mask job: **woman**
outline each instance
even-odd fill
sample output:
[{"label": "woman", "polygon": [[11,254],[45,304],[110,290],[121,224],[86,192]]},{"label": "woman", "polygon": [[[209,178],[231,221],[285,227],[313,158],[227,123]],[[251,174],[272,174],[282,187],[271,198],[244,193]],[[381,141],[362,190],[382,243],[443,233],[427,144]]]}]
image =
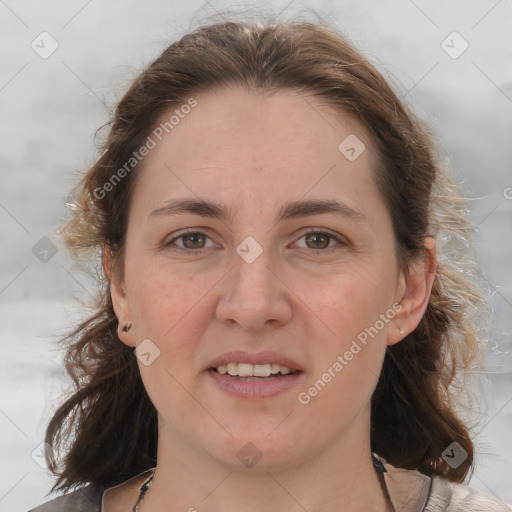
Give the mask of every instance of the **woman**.
[{"label": "woman", "polygon": [[[506,511],[504,503],[461,484],[473,466],[473,446],[467,427],[454,411],[453,385],[478,354],[479,314],[486,314],[486,302],[456,264],[438,251],[436,241],[442,237],[455,256],[468,247],[469,229],[455,185],[436,160],[430,136],[407,110],[374,67],[338,34],[308,23],[251,24],[227,23],[204,27],[174,43],[138,77],[117,107],[103,154],[79,184],[71,220],[62,233],[77,257],[101,255],[102,284],[97,312],[70,335],[66,363],[77,390],[56,412],[46,432],[49,468],[59,477],[53,490],[70,490],[72,486],[89,484],[33,510],[40,512],[62,510],[103,511],[329,511]],[[66,442],[64,458],[51,456]]]}]

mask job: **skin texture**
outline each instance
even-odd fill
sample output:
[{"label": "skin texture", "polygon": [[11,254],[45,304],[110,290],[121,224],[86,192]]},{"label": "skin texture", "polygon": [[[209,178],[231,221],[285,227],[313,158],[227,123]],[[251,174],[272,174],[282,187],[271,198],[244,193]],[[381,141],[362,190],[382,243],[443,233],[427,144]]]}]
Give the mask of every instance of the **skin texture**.
[{"label": "skin texture", "polygon": [[[104,265],[111,278],[114,307],[121,326],[130,321],[134,326],[127,332],[119,331],[120,340],[133,348],[148,338],[161,352],[149,367],[139,363],[142,379],[159,415],[158,465],[152,485],[141,510],[255,511],[336,511],[386,510],[385,500],[370,458],[370,401],[382,364],[386,346],[397,343],[417,326],[427,305],[436,265],[434,241],[427,239],[427,254],[410,269],[407,279],[397,265],[391,219],[372,176],[376,156],[367,133],[353,117],[338,112],[317,98],[288,90],[266,95],[236,87],[196,94],[197,106],[146,156],[136,184],[129,214],[123,276],[112,270],[107,256]],[[206,370],[213,358],[236,348],[252,352],[274,350],[296,361],[303,372],[300,385],[269,398],[239,398],[219,389]],[[306,406],[296,398],[324,374],[364,329],[374,325],[381,315],[392,310],[393,303],[400,303],[400,310]],[[278,209],[288,201],[337,199],[363,215],[359,219],[326,212],[275,222]],[[221,220],[192,214],[151,214],[177,198],[203,199],[226,205],[233,218]],[[352,162],[337,147],[349,134],[355,134],[367,148]],[[249,264],[235,250],[250,235],[264,251]],[[251,442],[263,457],[252,468],[244,467],[236,453]],[[122,510],[121,503],[135,502],[136,493],[128,489],[111,503],[107,512]],[[206,236],[175,238],[189,228]],[[304,236],[314,230],[341,238],[310,237]]]}]

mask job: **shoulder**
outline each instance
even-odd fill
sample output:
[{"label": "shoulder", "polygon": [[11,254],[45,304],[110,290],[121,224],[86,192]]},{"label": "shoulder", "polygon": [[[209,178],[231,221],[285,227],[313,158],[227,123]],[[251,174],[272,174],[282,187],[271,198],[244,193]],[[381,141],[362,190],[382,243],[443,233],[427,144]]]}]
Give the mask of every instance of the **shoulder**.
[{"label": "shoulder", "polygon": [[105,489],[100,486],[91,484],[87,486],[56,498],[29,511],[30,512],[101,512],[101,500]]},{"label": "shoulder", "polygon": [[431,490],[425,507],[423,512],[511,512],[511,509],[506,504],[494,497],[463,484],[456,484],[437,476],[432,478]]}]

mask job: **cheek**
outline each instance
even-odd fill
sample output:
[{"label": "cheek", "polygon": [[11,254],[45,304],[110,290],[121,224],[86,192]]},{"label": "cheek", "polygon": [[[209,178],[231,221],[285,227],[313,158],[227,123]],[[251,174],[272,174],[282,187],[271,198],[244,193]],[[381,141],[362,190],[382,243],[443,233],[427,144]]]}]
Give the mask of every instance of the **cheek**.
[{"label": "cheek", "polygon": [[[135,257],[126,269],[127,290],[129,297],[130,307],[137,335],[140,340],[148,338],[155,342],[163,352],[174,352],[184,356],[191,353],[191,348],[200,340],[200,334],[204,329],[204,323],[208,321],[208,314],[204,311],[208,301],[202,299],[215,284],[214,276],[205,276],[197,277],[181,274],[165,263],[139,264]],[[186,352],[183,347],[189,348]]]},{"label": "cheek", "polygon": [[394,317],[393,302],[393,273],[391,269],[380,268],[377,266],[353,268],[332,280],[324,294],[317,293],[317,311],[326,329],[311,314],[310,338],[321,330],[326,334],[318,337],[318,344],[310,349],[314,366],[311,378],[307,384],[305,401],[309,396],[312,407],[321,410],[332,410],[336,417],[341,409],[351,416],[367,403],[375,387],[381,369],[386,347],[386,334],[390,320]]},{"label": "cheek", "polygon": [[158,351],[150,344],[152,354],[159,354],[149,365],[139,363],[140,373],[149,396],[159,411],[167,417],[171,422],[180,423],[181,417],[193,414],[197,406],[186,390],[193,388],[194,378],[200,370],[197,359],[200,342],[212,312],[204,310],[208,305],[205,295],[214,285],[216,281],[205,276],[197,277],[181,275],[164,263],[143,264],[139,265],[135,258],[126,265],[126,279],[135,332],[138,344],[148,339],[157,347]]},{"label": "cheek", "polygon": [[330,338],[338,349],[342,349],[347,342],[355,338],[362,332],[376,322],[381,314],[385,314],[392,304],[394,287],[393,272],[388,269],[380,269],[374,265],[363,265],[358,267],[354,265],[339,275],[330,278],[322,292],[316,293],[315,308],[331,334]]}]

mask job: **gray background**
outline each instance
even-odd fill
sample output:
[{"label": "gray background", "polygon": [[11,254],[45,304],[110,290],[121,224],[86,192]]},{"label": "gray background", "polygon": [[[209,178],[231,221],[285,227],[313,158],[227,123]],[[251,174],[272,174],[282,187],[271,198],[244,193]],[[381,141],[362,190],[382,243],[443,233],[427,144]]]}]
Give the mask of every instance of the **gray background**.
[{"label": "gray background", "polygon": [[[86,169],[95,159],[94,131],[109,118],[109,110],[143,65],[149,64],[168,44],[215,12],[257,6],[252,2],[148,1],[28,1],[0,0],[0,139],[1,143],[0,230],[2,252],[0,282],[0,336],[3,356],[0,360],[0,478],[0,511],[26,510],[44,501],[52,480],[41,465],[40,452],[44,429],[67,383],[60,367],[61,355],[55,341],[83,316],[93,281],[66,257],[54,232],[66,214],[65,204],[77,170]],[[311,8],[344,33],[382,70],[419,115],[430,122],[439,138],[439,149],[451,160],[452,172],[471,201],[471,218],[474,223],[475,249],[495,310],[486,364],[474,371],[481,377],[475,387],[482,398],[474,410],[481,420],[475,430],[477,446],[477,470],[470,484],[512,503],[512,449],[510,439],[512,420],[512,265],[512,169],[512,0],[450,1],[391,0],[383,1],[260,2],[258,8],[286,20],[297,16],[314,21]],[[39,55],[51,49],[52,40],[39,34],[46,30],[59,46],[47,59]]]}]

